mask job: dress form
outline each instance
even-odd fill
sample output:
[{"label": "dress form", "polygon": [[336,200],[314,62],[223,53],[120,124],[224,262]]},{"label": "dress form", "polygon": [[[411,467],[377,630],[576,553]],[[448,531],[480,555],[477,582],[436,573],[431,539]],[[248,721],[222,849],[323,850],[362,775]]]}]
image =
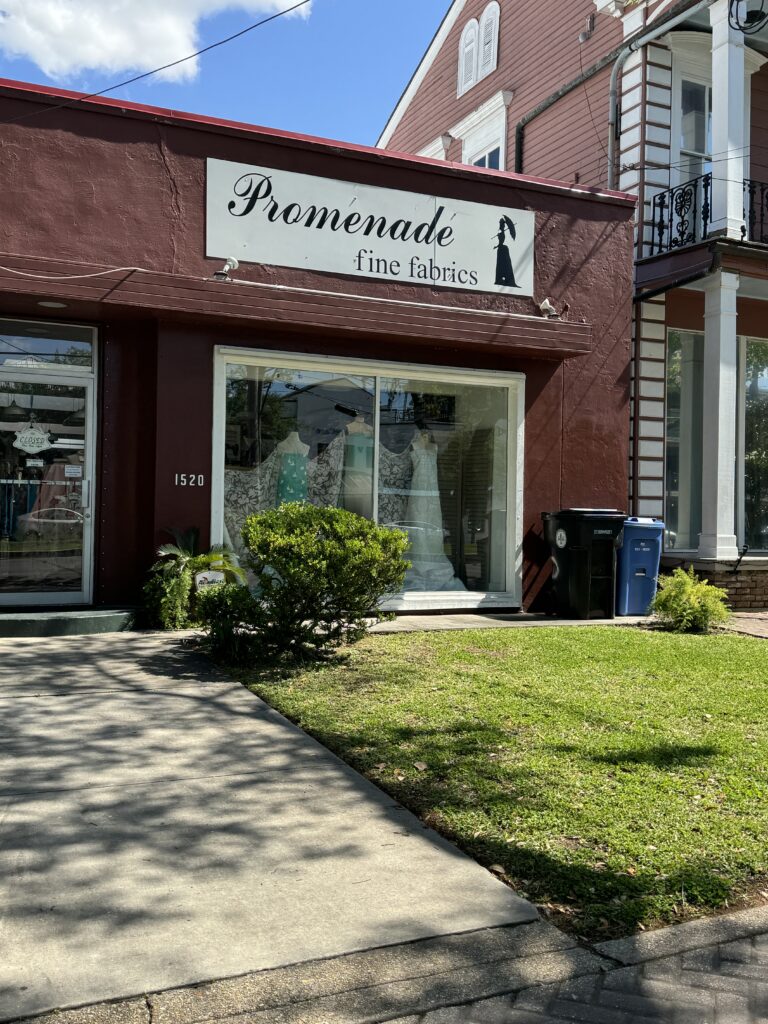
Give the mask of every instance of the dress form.
[{"label": "dress form", "polygon": [[280,461],[280,467],[277,483],[276,506],[286,502],[306,501],[308,492],[308,473],[307,469],[309,446],[301,441],[298,432],[294,431],[276,446],[276,451],[279,455]]},{"label": "dress form", "polygon": [[310,446],[302,442],[298,432],[292,431],[287,437],[276,445],[276,450],[283,454],[302,455],[306,457],[310,451]]},{"label": "dress form", "polygon": [[373,429],[366,421],[364,416],[358,415],[346,428],[344,459],[342,502],[344,508],[357,514],[370,518],[373,512],[373,456],[374,450]]},{"label": "dress form", "polygon": [[444,551],[444,530],[437,461],[438,447],[427,432],[419,432],[411,441],[411,456],[413,468],[406,510],[407,529],[411,542],[408,554],[412,566],[406,573],[405,589],[429,591],[458,590],[466,589],[463,584],[456,576],[453,566]]}]

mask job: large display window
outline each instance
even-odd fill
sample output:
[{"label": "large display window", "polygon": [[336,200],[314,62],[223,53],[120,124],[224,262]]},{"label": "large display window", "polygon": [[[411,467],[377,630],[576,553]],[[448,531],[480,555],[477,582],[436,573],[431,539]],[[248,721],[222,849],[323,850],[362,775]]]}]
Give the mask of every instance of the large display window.
[{"label": "large display window", "polygon": [[295,500],[344,508],[407,532],[410,568],[403,594],[390,605],[399,608],[520,605],[523,376],[397,364],[367,363],[230,349],[217,351],[212,535],[242,554],[241,528],[248,514]]}]

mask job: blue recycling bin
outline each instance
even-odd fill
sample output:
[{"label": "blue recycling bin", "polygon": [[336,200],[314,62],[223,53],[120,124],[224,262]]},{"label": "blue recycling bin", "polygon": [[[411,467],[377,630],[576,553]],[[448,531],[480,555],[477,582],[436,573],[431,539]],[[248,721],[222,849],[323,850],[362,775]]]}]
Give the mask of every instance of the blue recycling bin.
[{"label": "blue recycling bin", "polygon": [[617,616],[646,615],[656,594],[665,523],[660,520],[649,518],[629,517],[624,522],[623,544],[618,553],[616,601]]}]

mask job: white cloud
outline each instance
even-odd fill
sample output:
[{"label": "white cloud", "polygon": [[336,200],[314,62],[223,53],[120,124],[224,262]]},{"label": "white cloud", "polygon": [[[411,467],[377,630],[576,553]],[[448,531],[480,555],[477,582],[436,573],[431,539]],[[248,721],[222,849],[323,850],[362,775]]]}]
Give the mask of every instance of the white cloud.
[{"label": "white cloud", "polygon": [[[200,48],[198,27],[201,20],[226,10],[240,11],[254,19],[291,7],[296,0],[0,0],[0,49],[6,56],[28,58],[52,79],[65,78],[84,71],[98,71],[114,74],[130,71],[143,72],[184,57]],[[180,81],[193,79],[199,70],[196,58],[161,73],[166,80]],[[295,13],[306,16],[312,5],[308,4]]]}]

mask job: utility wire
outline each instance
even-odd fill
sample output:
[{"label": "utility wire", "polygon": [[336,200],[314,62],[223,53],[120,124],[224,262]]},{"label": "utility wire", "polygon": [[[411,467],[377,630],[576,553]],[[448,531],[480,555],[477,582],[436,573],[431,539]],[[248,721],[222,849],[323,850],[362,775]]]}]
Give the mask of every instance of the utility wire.
[{"label": "utility wire", "polygon": [[142,80],[196,58],[243,36],[269,23],[302,7],[312,0],[299,0],[291,6],[275,13],[245,27],[234,34],[214,42],[193,53],[151,70],[110,86],[99,91],[77,97],[57,104],[53,104],[19,116],[0,122],[0,124],[10,124],[26,120],[42,114],[77,105],[91,99],[99,97],[116,90]]},{"label": "utility wire", "polygon": [[[584,93],[590,118],[595,135],[607,163],[608,158],[608,154],[598,130],[593,112],[588,89],[588,82],[585,80],[583,84]],[[582,78],[584,78],[584,70],[582,52],[582,46],[580,42],[578,51],[579,57],[579,61]]]},{"label": "utility wire", "polygon": [[53,275],[33,273],[23,271],[6,266],[0,265],[0,271],[9,273],[28,278],[50,281],[63,281],[102,277],[110,274],[124,272],[153,273],[153,271],[139,267],[116,267],[93,273],[68,275]]}]

